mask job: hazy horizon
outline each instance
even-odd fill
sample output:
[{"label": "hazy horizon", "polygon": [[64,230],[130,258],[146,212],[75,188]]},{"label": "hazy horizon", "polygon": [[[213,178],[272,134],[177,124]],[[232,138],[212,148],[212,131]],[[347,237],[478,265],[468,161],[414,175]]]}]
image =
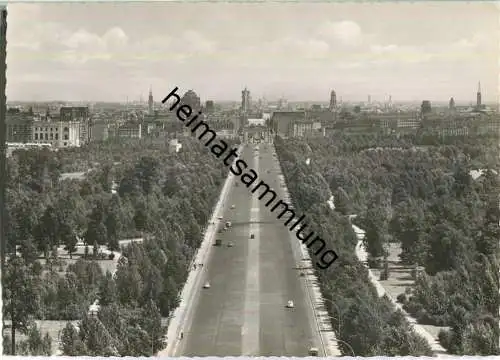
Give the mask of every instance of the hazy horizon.
[{"label": "hazy horizon", "polygon": [[437,103],[446,103],[452,96],[457,104],[475,103],[478,81],[481,81],[483,103],[497,104],[498,94],[498,11],[495,3],[476,3],[426,2],[422,3],[330,4],[271,3],[243,4],[211,3],[64,3],[8,4],[7,63],[7,100],[31,102],[114,102],[137,101],[141,95],[146,101],[150,85],[156,101],[160,101],[176,85],[183,92],[192,89],[204,100],[240,101],[242,89],[247,85],[254,101],[263,96],[272,101],[282,96],[292,102],[327,102],[332,89],[346,102],[366,102],[369,94],[373,101],[384,102],[391,94],[393,102],[416,102],[427,100]]}]

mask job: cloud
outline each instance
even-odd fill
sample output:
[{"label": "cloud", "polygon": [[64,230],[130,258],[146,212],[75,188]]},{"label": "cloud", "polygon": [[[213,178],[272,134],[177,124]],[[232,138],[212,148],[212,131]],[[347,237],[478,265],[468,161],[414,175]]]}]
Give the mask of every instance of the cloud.
[{"label": "cloud", "polygon": [[413,63],[419,63],[429,61],[435,55],[431,52],[422,47],[408,46],[401,46],[393,44],[386,45],[371,45],[370,48],[371,59],[369,59],[372,63],[376,62],[381,63],[400,62]]},{"label": "cloud", "polygon": [[112,60],[117,57],[127,44],[128,38],[124,31],[120,28],[114,27],[109,29],[102,35],[90,32],[84,29],[79,29],[75,32],[63,35],[60,42],[63,47],[61,51],[61,55],[58,60],[68,64],[74,64],[81,65],[93,60],[98,60],[105,61]]},{"label": "cloud", "polygon": [[86,48],[91,49],[104,50],[106,45],[104,39],[97,35],[89,32],[83,29],[79,29],[79,30],[72,34],[67,38],[62,41],[62,44],[68,48],[73,49],[84,49]]},{"label": "cloud", "polygon": [[183,50],[187,50],[187,52],[193,54],[200,53],[204,54],[214,52],[216,47],[215,42],[209,40],[199,33],[192,30],[188,30],[182,34],[181,41],[185,47]]},{"label": "cloud", "polygon": [[131,55],[122,61],[129,62],[143,61],[150,62],[166,62],[181,63],[190,59],[203,58],[216,52],[217,48],[216,42],[212,41],[198,32],[191,30],[187,30],[178,36],[174,37],[166,35],[157,35],[137,41],[136,43],[130,44],[128,52]]},{"label": "cloud", "polygon": [[[352,91],[366,92],[367,83],[385,83],[389,87],[405,78],[401,93],[407,92],[407,82],[424,82],[424,72],[432,79],[450,79],[458,73],[481,79],[494,67],[492,57],[497,55],[497,35],[481,25],[470,27],[459,34],[451,30],[441,37],[441,29],[437,27],[435,39],[408,22],[408,36],[394,36],[390,27],[379,26],[352,13],[350,20],[337,21],[329,14],[313,19],[296,17],[287,22],[285,15],[279,30],[262,35],[259,31],[245,32],[231,19],[233,25],[224,30],[236,32],[235,40],[222,31],[223,25],[215,27],[209,22],[179,24],[173,31],[163,23],[140,24],[121,13],[118,20],[109,19],[109,28],[97,17],[108,18],[100,11],[92,23],[87,22],[73,10],[54,11],[46,5],[14,4],[9,9],[8,56],[9,97],[67,97],[72,87],[83,90],[81,96],[92,98],[107,96],[117,90],[131,96],[152,84],[156,91],[167,82],[199,89],[200,93],[217,93],[222,97],[230,97],[246,84],[256,90],[269,87],[269,91],[280,92],[284,89],[305,89],[312,94],[327,94],[329,86],[336,86],[345,93],[354,83],[360,83]],[[400,29],[402,20],[398,19],[396,25]],[[297,27],[297,20],[304,26]]]},{"label": "cloud", "polygon": [[313,59],[323,58],[328,54],[330,47],[327,43],[321,40],[313,39],[301,39],[293,37],[287,37],[282,39],[275,41],[270,44],[268,51],[273,53],[282,55],[284,59],[300,58]]},{"label": "cloud", "polygon": [[327,22],[319,26],[317,33],[318,36],[329,40],[339,42],[345,45],[357,45],[361,42],[362,38],[362,31],[360,26],[356,22],[350,21],[342,21],[340,22]]},{"label": "cloud", "polygon": [[105,43],[108,49],[119,48],[126,46],[129,40],[129,39],[125,32],[119,27],[114,27],[110,29],[103,35],[103,40]]},{"label": "cloud", "polygon": [[488,34],[481,32],[475,32],[471,37],[467,38],[463,38],[456,41],[451,44],[449,48],[456,50],[471,50],[469,51],[478,50],[492,49],[492,44],[496,49],[497,45],[494,40],[498,40],[498,34]]}]

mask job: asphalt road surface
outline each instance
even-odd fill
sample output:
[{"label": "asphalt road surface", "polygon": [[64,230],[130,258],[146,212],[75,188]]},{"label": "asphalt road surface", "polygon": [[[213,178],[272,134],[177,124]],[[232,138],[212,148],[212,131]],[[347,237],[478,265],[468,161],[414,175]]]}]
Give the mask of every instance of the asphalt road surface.
[{"label": "asphalt road surface", "polygon": [[[311,306],[308,300],[292,251],[292,244],[289,231],[265,205],[265,200],[259,201],[237,177],[224,205],[224,221],[232,221],[232,227],[227,231],[217,234],[216,238],[222,240],[222,246],[214,248],[210,258],[204,266],[207,274],[201,283],[210,282],[210,288],[201,290],[193,306],[192,317],[185,322],[183,339],[179,343],[175,356],[307,356],[309,348],[313,346],[321,348],[315,328]],[[283,198],[278,177],[277,169],[273,169],[272,146],[268,144],[260,144],[258,153],[248,144],[240,157],[259,173],[259,178],[267,182]],[[286,308],[287,300],[293,300],[295,305],[292,309]],[[227,246],[229,242],[233,243],[232,247]],[[230,209],[233,203],[236,209]],[[254,233],[254,239],[249,238]]]}]

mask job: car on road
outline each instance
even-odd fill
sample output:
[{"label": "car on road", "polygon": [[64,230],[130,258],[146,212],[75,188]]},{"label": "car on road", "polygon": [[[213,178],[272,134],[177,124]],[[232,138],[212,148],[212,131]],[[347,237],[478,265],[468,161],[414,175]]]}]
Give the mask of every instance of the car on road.
[{"label": "car on road", "polygon": [[226,245],[229,247],[233,247],[234,244],[231,242],[230,242]]},{"label": "car on road", "polygon": [[291,300],[290,299],[287,303],[287,306],[285,307],[290,308],[294,308],[294,302]]},{"label": "car on road", "polygon": [[222,220],[224,218],[222,216],[218,216],[218,220]]},{"label": "car on road", "polygon": [[235,209],[235,205],[233,205],[235,204],[231,205],[231,209]]},{"label": "car on road", "polygon": [[252,239],[254,239],[255,235],[254,237],[254,234],[251,234],[250,237]]},{"label": "car on road", "polygon": [[308,355],[311,356],[318,356],[319,351],[318,350],[316,347],[311,347],[309,350]]},{"label": "car on road", "polygon": [[207,289],[210,288],[210,283],[209,282],[205,282],[205,285],[204,283],[203,288]]}]

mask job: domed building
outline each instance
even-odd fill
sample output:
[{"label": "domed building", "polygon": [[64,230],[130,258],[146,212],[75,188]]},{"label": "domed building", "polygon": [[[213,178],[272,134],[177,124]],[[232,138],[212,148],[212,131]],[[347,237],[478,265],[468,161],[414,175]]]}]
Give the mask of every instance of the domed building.
[{"label": "domed building", "polygon": [[201,110],[201,104],[200,97],[192,90],[188,90],[183,96],[181,100],[182,105],[183,104],[188,105],[194,110],[198,110],[197,111]]}]

